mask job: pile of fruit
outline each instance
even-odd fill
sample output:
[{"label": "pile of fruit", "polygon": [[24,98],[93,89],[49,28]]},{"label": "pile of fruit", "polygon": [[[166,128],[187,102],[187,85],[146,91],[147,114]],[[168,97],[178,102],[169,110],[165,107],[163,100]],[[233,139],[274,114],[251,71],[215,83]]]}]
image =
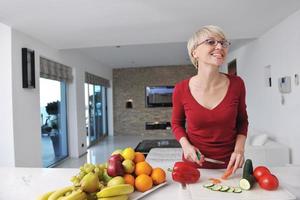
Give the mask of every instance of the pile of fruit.
[{"label": "pile of fruit", "polygon": [[146,162],[143,154],[139,152],[135,152],[133,148],[128,147],[123,150],[119,149],[114,151],[109,158],[108,162],[100,164],[93,164],[87,163],[80,167],[79,173],[71,178],[72,184],[74,185],[48,192],[38,197],[38,200],[98,200],[126,200],[129,198],[129,194],[134,192],[136,190],[140,192],[144,192],[150,189],[155,185],[161,184],[166,181],[166,172],[161,168],[153,168],[150,164]]}]

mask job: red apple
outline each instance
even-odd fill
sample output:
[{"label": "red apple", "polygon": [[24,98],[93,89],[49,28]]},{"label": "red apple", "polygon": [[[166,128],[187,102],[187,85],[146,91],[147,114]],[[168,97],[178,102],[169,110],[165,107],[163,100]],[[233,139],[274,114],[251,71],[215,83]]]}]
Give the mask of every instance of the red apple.
[{"label": "red apple", "polygon": [[112,161],[118,161],[123,162],[124,159],[121,154],[115,154],[111,156],[110,155],[109,162]]}]

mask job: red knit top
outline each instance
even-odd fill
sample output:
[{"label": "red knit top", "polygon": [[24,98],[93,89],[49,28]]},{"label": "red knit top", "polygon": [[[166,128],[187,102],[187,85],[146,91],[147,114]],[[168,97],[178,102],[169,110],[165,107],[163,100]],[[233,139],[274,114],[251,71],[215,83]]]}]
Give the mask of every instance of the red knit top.
[{"label": "red knit top", "polygon": [[189,88],[189,79],[184,80],[176,84],[173,94],[172,125],[172,130],[175,137],[179,142],[181,137],[185,137],[189,140],[191,144],[198,148],[204,156],[215,159],[225,161],[225,165],[216,164],[205,162],[202,167],[205,168],[226,168],[231,155],[234,150],[236,138],[238,134],[247,135],[248,123],[248,119],[245,100],[245,86],[243,81],[239,76],[227,75],[230,81],[228,89],[226,94],[222,101],[218,105],[212,109],[207,109],[196,101],[192,95]]}]

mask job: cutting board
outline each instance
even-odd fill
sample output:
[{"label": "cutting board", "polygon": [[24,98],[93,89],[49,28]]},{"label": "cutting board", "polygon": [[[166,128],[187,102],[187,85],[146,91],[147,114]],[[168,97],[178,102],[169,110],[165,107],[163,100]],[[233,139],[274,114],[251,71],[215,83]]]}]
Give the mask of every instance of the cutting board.
[{"label": "cutting board", "polygon": [[[203,187],[203,184],[210,183],[209,178],[217,178],[221,177],[225,170],[212,170],[200,169],[201,175],[199,183],[191,184],[187,185],[187,187],[190,192],[192,200],[214,200],[214,199],[218,200],[222,199],[223,200],[257,200],[261,199],[266,200],[292,200],[297,198],[287,190],[281,186],[275,191],[269,191],[261,189],[257,183],[255,185],[251,190],[245,191],[243,189],[242,193],[229,193],[216,191],[212,191],[209,189]],[[241,169],[239,169],[236,174],[235,174],[227,180],[222,181],[221,185],[233,186],[236,187],[239,185],[239,181],[241,177]]]}]

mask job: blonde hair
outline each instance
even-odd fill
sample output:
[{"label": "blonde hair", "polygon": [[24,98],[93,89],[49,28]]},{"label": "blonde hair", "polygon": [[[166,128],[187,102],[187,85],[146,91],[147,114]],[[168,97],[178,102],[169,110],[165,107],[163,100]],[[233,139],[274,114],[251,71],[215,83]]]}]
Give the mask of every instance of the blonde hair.
[{"label": "blonde hair", "polygon": [[207,36],[212,34],[213,35],[219,37],[224,40],[227,40],[225,34],[221,28],[217,26],[212,25],[208,25],[202,27],[192,35],[192,37],[188,40],[187,47],[189,56],[192,63],[197,69],[198,67],[198,63],[196,59],[194,58],[192,54],[195,49],[200,41],[198,40],[203,36]]}]

